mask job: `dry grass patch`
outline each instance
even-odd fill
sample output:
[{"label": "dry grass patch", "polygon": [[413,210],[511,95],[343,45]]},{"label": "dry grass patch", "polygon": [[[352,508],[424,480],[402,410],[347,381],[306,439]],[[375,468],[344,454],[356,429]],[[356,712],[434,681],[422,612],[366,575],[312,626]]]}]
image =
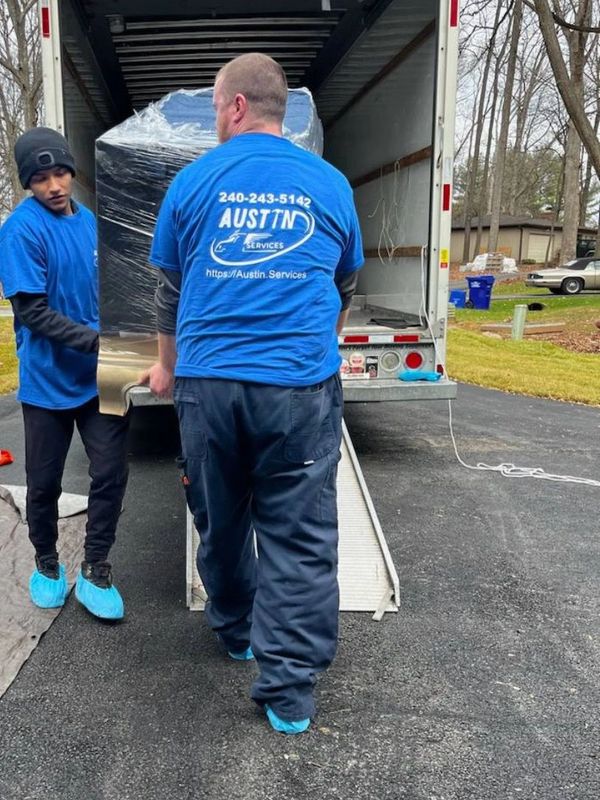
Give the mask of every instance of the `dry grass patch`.
[{"label": "dry grass patch", "polygon": [[522,341],[500,340],[470,331],[454,328],[449,331],[447,364],[449,376],[459,381],[521,394],[600,406],[600,363],[597,355],[586,353],[574,353],[546,341]]}]

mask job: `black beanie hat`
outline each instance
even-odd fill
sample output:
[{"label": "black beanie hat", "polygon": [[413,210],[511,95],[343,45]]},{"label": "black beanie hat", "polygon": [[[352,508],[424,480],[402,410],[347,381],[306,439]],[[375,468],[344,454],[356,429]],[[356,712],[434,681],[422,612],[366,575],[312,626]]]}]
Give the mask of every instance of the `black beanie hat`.
[{"label": "black beanie hat", "polygon": [[75,176],[75,169],[74,160],[67,141],[64,136],[52,129],[44,127],[36,127],[26,132],[19,137],[15,144],[14,152],[21,183],[24,189],[28,188],[31,178],[36,172],[58,166],[67,167]]}]

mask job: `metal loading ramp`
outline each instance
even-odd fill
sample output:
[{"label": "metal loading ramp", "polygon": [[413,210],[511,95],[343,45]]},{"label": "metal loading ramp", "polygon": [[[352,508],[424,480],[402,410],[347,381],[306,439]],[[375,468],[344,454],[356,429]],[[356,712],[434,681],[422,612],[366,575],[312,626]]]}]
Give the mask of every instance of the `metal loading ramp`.
[{"label": "metal loading ramp", "polygon": [[[344,423],[338,476],[339,558],[340,611],[371,611],[376,619],[380,619],[386,611],[395,612],[399,606],[399,581],[376,513],[345,423]],[[196,552],[200,540],[188,508],[187,517],[187,604],[190,610],[203,610],[206,599],[206,594],[196,567]]]}]

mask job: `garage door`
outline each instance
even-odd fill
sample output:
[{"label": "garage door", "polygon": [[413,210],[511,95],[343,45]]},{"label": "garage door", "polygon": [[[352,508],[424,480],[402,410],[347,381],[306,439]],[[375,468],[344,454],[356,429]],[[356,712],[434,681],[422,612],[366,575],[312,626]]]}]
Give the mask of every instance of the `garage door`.
[{"label": "garage door", "polygon": [[[532,259],[539,263],[544,263],[546,258],[546,253],[550,237],[549,235],[535,234],[530,234],[529,236],[527,258]],[[549,257],[552,258],[552,246],[550,249]]]}]

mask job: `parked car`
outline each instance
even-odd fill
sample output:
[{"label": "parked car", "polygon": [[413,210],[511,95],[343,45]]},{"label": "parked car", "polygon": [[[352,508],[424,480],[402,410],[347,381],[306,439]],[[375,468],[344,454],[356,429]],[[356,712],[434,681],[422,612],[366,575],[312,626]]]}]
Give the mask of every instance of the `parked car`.
[{"label": "parked car", "polygon": [[547,288],[554,294],[574,295],[585,289],[595,289],[600,290],[600,261],[593,257],[586,257],[573,260],[557,268],[544,269],[529,273],[525,281],[526,286]]}]

